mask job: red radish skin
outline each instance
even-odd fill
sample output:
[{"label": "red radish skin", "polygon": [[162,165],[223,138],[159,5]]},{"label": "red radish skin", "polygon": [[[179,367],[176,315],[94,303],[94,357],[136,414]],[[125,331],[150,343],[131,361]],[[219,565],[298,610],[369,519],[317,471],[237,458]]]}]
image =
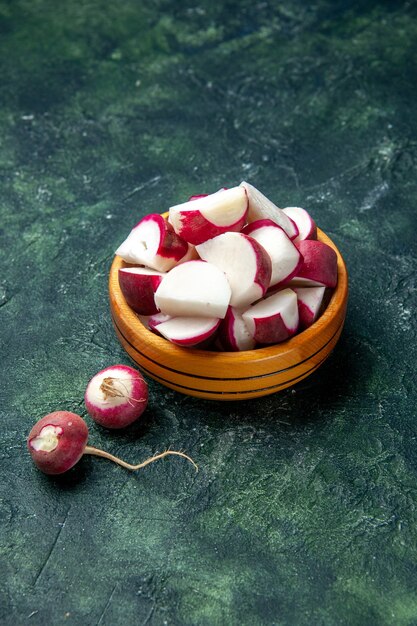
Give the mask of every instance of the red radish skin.
[{"label": "red radish skin", "polygon": [[238,187],[225,190],[197,198],[182,204],[170,207],[169,212],[169,221],[173,226],[176,233],[190,244],[197,245],[223,233],[230,231],[237,232],[241,230],[245,224],[248,208],[248,202],[245,190]]},{"label": "red radish skin", "polygon": [[[259,287],[264,296],[269,285],[272,272],[272,267],[269,255],[266,252],[262,245],[255,246],[255,244],[254,248],[258,270],[257,274],[254,281]],[[238,306],[239,302],[235,304]],[[240,306],[244,306],[241,303]]]},{"label": "red radish skin", "polygon": [[227,313],[224,319],[220,324],[218,334],[219,340],[219,344],[224,351],[245,351],[255,349],[256,343],[253,337],[250,333],[240,311],[233,307],[229,307]]},{"label": "red radish skin", "polygon": [[202,198],[206,197],[210,194],[197,194],[189,197],[188,201],[192,201],[201,199]]},{"label": "red radish skin", "polygon": [[307,328],[313,324],[315,320],[315,316],[309,307],[302,301],[298,301],[298,307],[299,313],[300,325],[299,330],[303,330]]},{"label": "red radish skin", "polygon": [[252,185],[244,181],[240,185],[245,189],[248,197],[248,223],[261,219],[270,219],[277,224],[282,227],[290,239],[294,239],[298,234],[298,229],[294,221],[283,212],[283,210],[278,207],[273,203],[257,189]]},{"label": "red radish skin", "polygon": [[309,240],[305,240],[297,243],[296,245],[303,257],[303,264],[295,277],[291,279],[290,286],[324,286],[334,288],[337,284],[337,256],[335,251],[328,245],[320,241]]},{"label": "red radish skin", "polygon": [[148,405],[148,387],[146,382],[138,371],[128,366],[122,365],[114,365],[99,372],[89,381],[85,394],[85,405],[90,416],[99,424],[110,429],[123,428],[130,425],[140,417]]},{"label": "red radish skin", "polygon": [[311,326],[319,316],[323,302],[326,288],[324,287],[314,287],[300,288],[294,287],[293,289],[297,296],[299,314],[300,330],[303,330]]},{"label": "red radish skin", "polygon": [[285,289],[257,303],[244,312],[242,317],[245,321],[249,331],[252,335],[257,343],[265,345],[280,343],[295,335],[298,329],[299,321],[297,302],[297,298],[295,292],[290,289]]},{"label": "red radish skin", "polygon": [[152,315],[158,312],[158,308],[155,303],[154,296],[156,290],[165,274],[160,272],[146,268],[127,267],[119,269],[118,277],[120,287],[128,305],[136,312],[141,315]]},{"label": "red radish skin", "polygon": [[260,219],[247,225],[241,232],[255,239],[261,244],[268,254],[271,260],[272,272],[269,287],[275,287],[286,283],[294,276],[295,276],[302,265],[303,259],[300,252],[282,228],[270,219]]},{"label": "red radish skin", "polygon": [[218,328],[220,323],[220,319],[216,318],[188,317],[176,317],[157,325],[157,332],[170,341],[175,344],[184,347],[190,347],[199,346],[204,343],[207,347],[207,341],[212,338]]},{"label": "red radish skin", "polygon": [[224,272],[230,285],[232,292],[229,305],[240,308],[244,308],[264,295],[270,283],[272,269],[270,257],[265,250],[255,239],[242,233],[227,232],[197,246],[197,251],[202,259],[216,266]]},{"label": "red radish skin", "polygon": [[188,246],[187,242],[176,234],[170,223],[159,214],[150,214],[145,217],[136,225],[127,238],[119,247],[115,253],[127,262],[146,266],[152,269],[163,272],[169,271],[173,267],[188,253]]},{"label": "red radish skin", "polygon": [[88,427],[82,418],[76,414],[66,411],[56,411],[45,416],[34,425],[28,437],[28,448],[35,465],[44,473],[50,475],[59,475],[69,470],[77,463],[84,453],[88,438]]},{"label": "red radish skin", "polygon": [[308,239],[313,240],[317,240],[317,227],[315,222],[308,212],[304,209],[300,207],[287,207],[282,210],[297,226],[299,233],[297,237],[292,241],[296,242]]},{"label": "red radish skin", "polygon": [[183,211],[181,221],[181,234],[183,238],[191,244],[196,245],[213,238],[224,232],[232,231],[237,232],[241,230],[246,222],[245,217],[240,218],[234,223],[230,224],[225,227],[220,227],[210,222],[203,216],[190,211],[190,212]]}]

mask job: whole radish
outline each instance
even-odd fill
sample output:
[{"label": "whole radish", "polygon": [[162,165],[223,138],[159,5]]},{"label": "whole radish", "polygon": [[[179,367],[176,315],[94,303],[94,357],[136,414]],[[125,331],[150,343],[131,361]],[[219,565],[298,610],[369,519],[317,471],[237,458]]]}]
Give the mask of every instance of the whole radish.
[{"label": "whole radish", "polygon": [[87,445],[88,435],[87,425],[79,415],[66,411],[56,411],[45,416],[36,423],[30,431],[27,442],[28,449],[35,464],[43,473],[50,475],[57,475],[62,474],[71,469],[80,459],[84,454],[88,454],[105,458],[129,470],[138,470],[155,461],[170,455],[180,456],[191,462],[198,471],[198,468],[194,461],[186,454],[178,451],[167,450],[155,455],[136,465],[130,464],[102,450]]},{"label": "whole radish", "polygon": [[105,427],[112,429],[123,428],[131,424],[141,416],[148,404],[148,386],[140,372],[128,366],[122,365],[115,365],[99,371],[89,382],[85,392],[85,402],[88,413],[96,422]]},{"label": "whole radish", "polygon": [[77,463],[84,453],[88,438],[88,429],[86,423],[79,415],[66,411],[56,411],[45,416],[34,425],[28,437],[28,448],[33,460],[38,468],[45,473],[53,475],[64,473],[70,469]]}]

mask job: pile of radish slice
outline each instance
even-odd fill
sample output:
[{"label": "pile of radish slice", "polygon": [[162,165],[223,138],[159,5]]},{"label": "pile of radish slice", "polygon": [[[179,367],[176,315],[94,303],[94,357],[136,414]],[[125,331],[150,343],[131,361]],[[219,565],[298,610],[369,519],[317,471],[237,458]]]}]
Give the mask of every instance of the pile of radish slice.
[{"label": "pile of radish slice", "polygon": [[317,226],[306,210],[298,207],[279,208],[248,182],[243,182],[238,186],[221,190],[209,195],[192,196],[188,201],[170,208],[167,219],[158,214],[147,215],[136,225],[115,253],[128,264],[119,270],[119,284],[126,301],[149,329],[179,346],[215,349],[225,351],[240,351],[283,342],[311,325],[323,311],[326,290],[334,288],[337,283],[337,256],[333,249],[317,239]]}]

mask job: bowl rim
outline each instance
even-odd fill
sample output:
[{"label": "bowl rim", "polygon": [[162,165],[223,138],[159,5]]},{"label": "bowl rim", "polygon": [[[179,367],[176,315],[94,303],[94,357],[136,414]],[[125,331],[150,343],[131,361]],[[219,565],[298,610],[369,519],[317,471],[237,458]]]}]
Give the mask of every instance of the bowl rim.
[{"label": "bowl rim", "polygon": [[118,329],[114,310],[123,311],[124,325],[129,328],[130,333],[141,346],[147,345],[154,355],[162,354],[171,360],[177,360],[178,366],[182,360],[197,360],[215,357],[217,364],[233,367],[246,362],[274,359],[287,355],[294,350],[302,349],[306,344],[314,343],[315,339],[323,334],[338,316],[341,320],[339,326],[343,325],[348,293],[348,275],[346,265],[340,252],[335,244],[322,230],[317,228],[317,239],[330,246],[337,254],[338,282],[323,313],[311,326],[282,343],[261,347],[246,351],[213,351],[194,348],[182,347],[172,343],[147,329],[138,316],[127,304],[121,291],[118,280],[118,270],[122,267],[129,266],[122,258],[116,255],[111,265],[109,277],[109,288],[113,322]]}]

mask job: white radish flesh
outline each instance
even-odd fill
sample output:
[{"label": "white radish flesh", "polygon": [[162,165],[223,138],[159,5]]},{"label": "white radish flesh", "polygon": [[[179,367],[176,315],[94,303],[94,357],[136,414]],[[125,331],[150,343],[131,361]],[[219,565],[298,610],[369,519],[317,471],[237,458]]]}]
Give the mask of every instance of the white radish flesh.
[{"label": "white radish flesh", "polygon": [[171,225],[160,214],[149,214],[138,223],[125,240],[116,251],[117,255],[123,258],[126,262],[136,264],[143,265],[161,272],[169,271],[173,267],[188,253],[188,244],[175,233]]},{"label": "white radish flesh", "polygon": [[176,317],[157,325],[157,332],[170,341],[180,346],[189,347],[197,346],[208,340],[216,331],[220,323],[220,319],[216,318],[188,317]]},{"label": "white radish flesh", "polygon": [[214,265],[200,260],[185,262],[175,267],[164,277],[155,294],[155,302],[161,312],[173,317],[184,316],[213,317],[221,318],[225,316],[231,295],[231,289],[224,272]]},{"label": "white radish flesh", "polygon": [[225,317],[220,324],[218,333],[220,346],[224,351],[242,351],[251,350],[255,348],[256,343],[253,337],[250,333],[244,320],[241,311],[233,307],[230,306]]},{"label": "white radish flesh", "polygon": [[160,324],[169,320],[170,319],[172,319],[171,316],[161,313],[156,313],[156,314],[149,317],[146,324],[149,329],[157,334],[159,334],[157,328]]},{"label": "white radish flesh", "polygon": [[243,181],[240,185],[247,191],[249,207],[248,214],[248,223],[261,219],[269,219],[282,227],[290,239],[294,239],[298,234],[298,230],[294,222],[279,208],[250,183]]},{"label": "white radish flesh", "polygon": [[323,283],[318,281],[309,279],[304,277],[296,276],[289,281],[288,286],[288,287],[292,288],[299,287],[311,288],[315,287],[319,287],[323,286]]},{"label": "white radish flesh", "polygon": [[245,190],[240,187],[234,187],[205,196],[199,197],[182,204],[170,207],[169,212],[169,221],[177,234],[191,244],[197,245],[226,231],[240,231],[245,224],[248,207],[248,202]]},{"label": "white radish flesh", "polygon": [[235,307],[245,307],[263,296],[270,283],[271,273],[271,261],[265,249],[254,239],[242,233],[227,232],[197,246],[197,251],[201,258],[216,266],[224,272],[231,287],[232,293],[230,304]]},{"label": "white radish flesh", "polygon": [[242,314],[249,331],[256,341],[261,344],[272,344],[279,343],[291,337],[297,332],[299,320],[297,302],[297,297],[294,291],[290,289],[285,289],[255,304]]},{"label": "white radish flesh", "polygon": [[272,268],[272,272],[269,286],[272,287],[290,280],[296,274],[302,263],[302,257],[299,251],[282,228],[271,220],[267,219],[262,219],[251,223],[246,226],[242,232],[255,239],[259,242],[270,256]]},{"label": "white radish flesh", "polygon": [[294,290],[297,296],[299,315],[299,322],[300,330],[306,329],[314,323],[318,317],[321,309],[326,287],[297,288],[295,286]]},{"label": "white radish flesh", "polygon": [[289,217],[290,217],[297,226],[299,233],[297,237],[293,240],[296,242],[308,239],[313,240],[317,240],[317,227],[315,222],[307,211],[300,207],[287,207],[282,210]]}]

